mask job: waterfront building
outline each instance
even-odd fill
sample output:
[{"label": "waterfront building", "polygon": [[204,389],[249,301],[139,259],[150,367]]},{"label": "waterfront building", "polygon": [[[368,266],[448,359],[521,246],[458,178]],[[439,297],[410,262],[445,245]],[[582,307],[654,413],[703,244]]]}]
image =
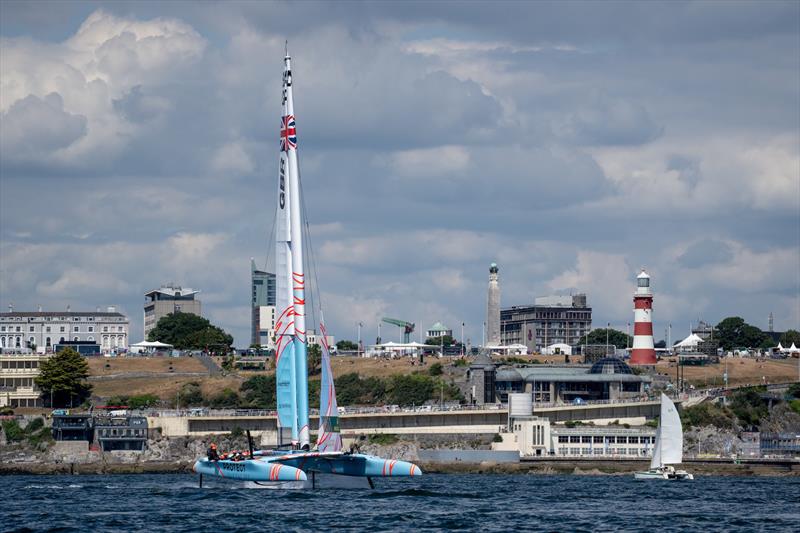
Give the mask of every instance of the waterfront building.
[{"label": "waterfront building", "polygon": [[91,342],[99,344],[102,352],[109,353],[127,350],[129,339],[129,319],[112,306],[105,311],[83,312],[62,311],[10,312],[0,313],[0,348],[14,350],[35,349],[39,354],[55,352],[55,345],[67,342]]},{"label": "waterfront building", "polygon": [[147,340],[148,334],[156,325],[160,319],[170,314],[180,312],[202,316],[201,303],[195,296],[201,291],[170,284],[166,284],[159,288],[145,293],[144,316],[144,339]]},{"label": "waterfront building", "polygon": [[650,277],[643,268],[637,277],[637,287],[633,298],[635,317],[633,346],[632,346],[630,362],[635,365],[655,365],[657,361],[655,351],[653,337],[652,310],[653,294],[650,287]]},{"label": "waterfront building", "polygon": [[489,271],[489,278],[487,302],[486,337],[486,344],[490,346],[498,346],[501,342],[501,323],[500,300],[500,291],[498,274],[499,270],[496,263],[491,263]]},{"label": "waterfront building", "polygon": [[427,330],[426,334],[427,338],[438,338],[446,336],[452,337],[453,335],[452,329],[449,329],[444,325],[440,322],[437,322]]},{"label": "waterfront building", "polygon": [[561,425],[551,425],[547,418],[532,416],[517,416],[510,419],[508,431],[513,434],[512,446],[516,445],[521,457],[542,456],[573,458],[593,458],[642,459],[652,457],[656,434],[656,430],[647,426],[629,427],[614,425],[580,425],[573,427]]},{"label": "waterfront building", "polygon": [[124,450],[129,451],[144,451],[147,445],[148,433],[148,427],[147,418],[143,416],[99,416],[94,418],[94,435],[102,451]]},{"label": "waterfront building", "polygon": [[577,347],[581,338],[591,331],[592,317],[592,308],[587,306],[587,299],[585,293],[568,296],[555,296],[539,297],[535,299],[534,305],[518,306],[503,309],[500,314],[501,345],[524,344],[531,353],[540,352],[545,348],[554,344],[566,344]]},{"label": "waterfront building", "polygon": [[507,403],[509,394],[514,393],[528,393],[536,403],[563,403],[604,400],[616,400],[640,397],[645,394],[652,380],[649,376],[634,374],[629,366],[619,359],[611,357],[600,360],[591,365],[535,365],[498,368],[496,372],[494,396],[491,402]]},{"label": "waterfront building", "polygon": [[276,279],[275,274],[257,269],[255,262],[251,257],[251,344],[271,348],[275,346],[273,340],[275,336],[274,332],[276,297]]}]

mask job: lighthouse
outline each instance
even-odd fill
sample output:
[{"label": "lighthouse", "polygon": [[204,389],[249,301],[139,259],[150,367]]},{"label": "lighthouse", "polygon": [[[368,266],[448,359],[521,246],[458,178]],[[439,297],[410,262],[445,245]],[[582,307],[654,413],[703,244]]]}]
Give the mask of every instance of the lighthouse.
[{"label": "lighthouse", "polygon": [[656,359],[653,338],[652,315],[652,307],[653,295],[650,286],[650,277],[643,268],[637,278],[637,287],[634,296],[634,304],[635,320],[633,345],[630,362],[635,365],[656,365]]}]

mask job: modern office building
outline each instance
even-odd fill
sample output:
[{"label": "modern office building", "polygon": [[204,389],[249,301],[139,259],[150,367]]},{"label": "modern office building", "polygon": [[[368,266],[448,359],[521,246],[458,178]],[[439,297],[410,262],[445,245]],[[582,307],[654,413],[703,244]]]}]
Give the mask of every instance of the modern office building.
[{"label": "modern office building", "polygon": [[160,319],[172,313],[182,312],[202,316],[201,303],[195,296],[201,291],[170,284],[166,284],[158,289],[152,290],[145,293],[144,316],[144,339],[147,340],[148,334],[156,325]]},{"label": "modern office building", "polygon": [[8,312],[0,313],[0,348],[12,350],[21,350],[30,349],[42,354],[52,352],[56,344],[63,344],[68,341],[77,342],[93,342],[99,344],[101,351],[107,353],[127,350],[129,342],[129,319],[113,307],[108,307],[106,312],[97,311],[81,312],[64,311]]},{"label": "modern office building", "polygon": [[618,400],[638,397],[645,394],[652,380],[649,376],[634,374],[629,366],[617,358],[604,358],[591,365],[537,365],[497,368],[494,378],[495,382],[494,402],[506,403],[510,393],[530,393],[536,403],[569,403],[577,401]]},{"label": "modern office building", "polygon": [[275,274],[256,269],[255,261],[251,258],[251,344],[259,345],[263,347],[272,347],[274,334],[276,295],[276,278]]},{"label": "modern office building", "polygon": [[534,305],[518,306],[502,309],[500,313],[501,344],[505,346],[516,344],[526,345],[529,352],[540,352],[545,347],[560,343],[577,346],[581,338],[591,330],[592,316],[592,308],[587,306],[586,294],[577,294],[570,296],[552,296],[536,298]]}]

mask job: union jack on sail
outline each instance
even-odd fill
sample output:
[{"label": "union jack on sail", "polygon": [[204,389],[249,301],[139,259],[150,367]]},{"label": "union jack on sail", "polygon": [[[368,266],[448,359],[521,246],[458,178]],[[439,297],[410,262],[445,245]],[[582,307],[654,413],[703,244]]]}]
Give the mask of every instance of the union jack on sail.
[{"label": "union jack on sail", "polygon": [[295,120],[293,115],[282,116],[281,122],[280,141],[280,150],[286,152],[290,149],[296,149],[297,143]]}]

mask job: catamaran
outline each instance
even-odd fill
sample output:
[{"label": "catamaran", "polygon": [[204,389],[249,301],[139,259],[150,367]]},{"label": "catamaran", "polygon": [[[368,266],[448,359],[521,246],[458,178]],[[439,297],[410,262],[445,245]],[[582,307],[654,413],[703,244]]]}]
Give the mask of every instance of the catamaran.
[{"label": "catamaran", "polygon": [[291,63],[287,48],[284,63],[282,94],[283,115],[281,119],[276,221],[276,306],[279,313],[276,322],[276,369],[278,425],[279,435],[291,431],[291,449],[253,450],[239,460],[201,458],[195,462],[194,471],[200,474],[200,485],[204,475],[251,482],[275,488],[296,488],[373,486],[372,477],[420,476],[422,472],[418,466],[406,461],[385,459],[365,454],[344,452],[338,420],[338,411],[327,336],[321,310],[319,326],[322,340],[320,411],[316,444],[311,448],[309,425],[305,280],[301,192],[297,148],[297,134],[293,103]]},{"label": "catamaran", "polygon": [[645,472],[635,472],[635,479],[640,480],[660,479],[665,480],[694,480],[693,475],[683,470],[676,470],[673,465],[682,463],[683,437],[682,424],[676,408],[672,400],[662,393],[661,400],[660,419],[649,470]]}]

